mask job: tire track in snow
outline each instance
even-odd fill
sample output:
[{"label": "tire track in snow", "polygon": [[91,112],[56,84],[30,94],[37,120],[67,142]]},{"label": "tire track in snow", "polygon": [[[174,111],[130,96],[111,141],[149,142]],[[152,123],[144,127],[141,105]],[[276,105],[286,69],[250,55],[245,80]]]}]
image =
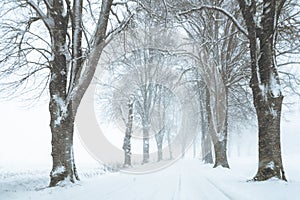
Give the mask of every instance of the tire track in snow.
[{"label": "tire track in snow", "polygon": [[229,195],[217,185],[212,181],[208,178],[206,177],[204,177],[209,184],[211,185],[217,190],[223,194],[226,198],[226,199],[233,200],[235,199],[233,198]]},{"label": "tire track in snow", "polygon": [[172,199],[170,200],[175,200],[180,199],[181,189],[181,173],[180,173],[178,178],[178,182],[177,180],[178,184],[177,183],[176,187],[172,195]]},{"label": "tire track in snow", "polygon": [[119,193],[125,191],[132,186],[131,181],[129,178],[127,182],[126,180],[126,183],[122,182],[124,183],[120,185],[116,185],[119,187],[116,188],[116,186],[113,188],[114,189],[110,191],[105,193],[104,195],[103,193],[103,198],[104,200],[108,200],[111,199],[111,195],[114,194]]},{"label": "tire track in snow", "polygon": [[193,200],[196,198],[195,197],[200,200],[216,200],[214,199],[221,200],[233,200],[233,198],[215,183],[207,177],[198,162],[194,161],[187,161],[190,163],[186,163],[183,165],[181,165],[182,177],[182,189],[181,193],[182,192],[180,200]]}]

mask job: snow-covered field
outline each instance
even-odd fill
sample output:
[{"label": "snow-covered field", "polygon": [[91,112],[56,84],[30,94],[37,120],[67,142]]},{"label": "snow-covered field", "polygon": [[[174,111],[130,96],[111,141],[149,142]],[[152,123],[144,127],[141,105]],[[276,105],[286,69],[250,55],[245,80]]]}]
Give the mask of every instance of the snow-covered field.
[{"label": "snow-covered field", "polygon": [[253,177],[256,169],[255,158],[250,157],[246,158],[230,158],[231,170],[222,168],[212,169],[212,165],[204,165],[197,159],[186,158],[163,170],[154,173],[139,175],[116,173],[107,173],[100,167],[84,167],[80,169],[81,182],[63,187],[47,188],[49,169],[46,168],[26,170],[7,168],[0,168],[0,200],[12,200],[16,199],[21,200],[33,199],[39,200],[62,199],[60,200],[76,199],[81,200],[85,199],[118,200],[172,200],[197,200],[201,199],[206,200],[238,199],[245,200],[249,199],[262,200],[271,199],[269,200],[296,199],[300,197],[300,177],[299,162],[296,157],[286,158],[286,171],[289,181],[285,182],[278,180],[271,180],[264,182],[252,182],[247,180]]},{"label": "snow-covered field", "polygon": [[[49,174],[51,166],[50,145],[51,135],[48,127],[49,119],[47,111],[47,105],[21,111],[13,105],[2,104],[0,108],[6,115],[0,115],[1,124],[0,139],[0,200],[25,200],[29,199],[36,200],[47,200],[51,199],[64,200],[104,199],[117,200],[172,200],[210,200],[234,199],[243,200],[252,199],[259,200],[265,200],[300,199],[300,144],[299,123],[300,115],[287,116],[288,121],[283,121],[282,128],[282,140],[283,162],[288,182],[273,180],[262,182],[248,182],[254,176],[257,169],[257,132],[250,130],[239,137],[232,135],[229,144],[229,156],[230,170],[221,168],[213,169],[211,165],[203,165],[199,158],[193,159],[188,153],[186,158],[163,170],[148,174],[138,175],[108,172],[103,167],[93,160],[80,143],[79,139],[75,136],[75,157],[80,175],[81,181],[64,187],[48,188],[49,180]],[[241,156],[237,154],[238,148]]]}]

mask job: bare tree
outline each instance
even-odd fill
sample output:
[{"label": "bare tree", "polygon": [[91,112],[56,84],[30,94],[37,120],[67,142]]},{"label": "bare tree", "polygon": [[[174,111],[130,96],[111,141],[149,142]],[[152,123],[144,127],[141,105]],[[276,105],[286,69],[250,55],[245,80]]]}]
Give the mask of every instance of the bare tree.
[{"label": "bare tree", "polygon": [[[206,95],[211,97],[206,97],[206,111],[208,112],[218,105],[211,101],[208,101],[212,98],[216,98],[216,88],[209,88],[214,86],[213,81],[215,76],[219,77],[222,82],[222,86],[225,89],[223,95],[225,114],[224,122],[217,122],[220,123],[224,123],[224,127],[219,131],[223,132],[220,137],[216,137],[218,134],[210,127],[211,140],[212,138],[215,152],[215,163],[214,167],[220,166],[229,167],[227,159],[227,144],[229,108],[229,96],[230,88],[238,84],[242,80],[247,78],[245,60],[245,56],[246,48],[242,45],[245,43],[239,35],[236,27],[232,21],[223,14],[209,9],[204,6],[200,9],[190,10],[179,13],[186,16],[181,21],[191,40],[194,44],[195,52],[193,56],[197,61],[200,74],[207,85]],[[238,10],[232,6],[232,2],[227,2],[216,0],[212,1],[204,1],[205,4],[212,4],[216,6],[227,6],[230,11],[234,16],[238,16]],[[215,117],[213,113],[207,113],[208,121],[208,126],[212,125]],[[184,7],[195,6],[196,2],[191,2]],[[208,137],[203,137],[203,139],[208,139]],[[209,139],[206,143],[210,143]],[[216,70],[212,68],[218,68]]]},{"label": "bare tree", "polygon": [[202,160],[204,163],[213,164],[212,151],[212,142],[211,137],[208,131],[208,126],[209,118],[208,111],[209,106],[208,105],[209,101],[209,97],[208,93],[207,88],[206,89],[203,93],[205,94],[205,100],[201,99],[201,101],[199,100],[201,116],[201,140],[202,156]]},{"label": "bare tree", "polygon": [[[276,34],[279,18],[283,7],[286,1],[284,0],[277,1],[273,0],[264,0],[262,3],[262,8],[258,10],[258,2],[252,0],[250,4],[243,0],[238,0],[248,32],[247,36],[250,44],[251,66],[252,75],[250,84],[253,92],[253,100],[257,115],[259,130],[259,164],[258,171],[254,179],[260,181],[275,177],[286,180],[282,162],[280,136],[280,121],[283,96],[280,87],[280,83],[276,65],[275,53],[274,49],[276,42]],[[260,17],[259,25],[255,19],[258,14]]]},{"label": "bare tree", "polygon": [[[172,108],[167,108],[170,103],[171,93],[167,88],[173,89],[177,74],[173,73],[174,68],[180,64],[180,59],[176,55],[172,53],[176,44],[172,30],[160,25],[148,27],[148,21],[144,22],[144,16],[141,14],[134,17],[134,19],[124,32],[120,36],[111,49],[114,55],[119,55],[119,58],[111,58],[112,66],[108,70],[115,81],[122,80],[117,86],[117,90],[122,93],[122,97],[117,99],[125,98],[129,95],[134,95],[134,127],[141,126],[141,130],[143,134],[143,163],[149,162],[149,141],[151,135],[155,135],[158,148],[158,157],[162,159],[162,151],[163,137],[166,136],[171,153],[171,144],[172,137],[171,132],[172,128],[168,120],[170,114],[166,113]],[[114,85],[112,90],[116,90],[116,85]],[[139,130],[135,130],[135,134],[138,134]],[[120,109],[115,109],[118,114]],[[120,42],[124,46],[119,46]],[[161,121],[166,121],[159,125]],[[123,85],[126,85],[124,89]],[[166,112],[164,117],[164,112]]]},{"label": "bare tree", "polygon": [[175,115],[177,114],[176,110],[178,109],[178,103],[175,94],[168,88],[162,85],[157,85],[158,89],[158,99],[155,106],[152,118],[152,122],[151,126],[155,133],[155,138],[157,146],[157,161],[161,161],[163,158],[163,144],[165,140],[163,139],[167,137],[168,146],[169,146],[170,159],[172,159],[171,154],[172,156],[171,149],[171,141],[170,143],[171,132],[176,130],[177,120]]},{"label": "bare tree", "polygon": [[204,9],[214,10],[222,13],[228,17],[234,24],[240,32],[246,36],[250,45],[251,71],[251,79],[250,84],[253,94],[253,100],[257,115],[259,128],[259,168],[254,180],[265,180],[273,177],[277,177],[286,180],[283,168],[280,143],[280,123],[281,109],[283,97],[280,87],[280,82],[277,70],[274,47],[275,47],[277,39],[276,34],[278,25],[278,21],[283,7],[286,1],[285,0],[277,1],[273,0],[253,1],[238,0],[239,6],[241,8],[243,19],[246,25],[246,29],[243,28],[234,15],[233,15],[226,10],[216,6],[206,6],[206,5],[195,8],[183,13],[199,10],[206,10]]},{"label": "bare tree", "polygon": [[[49,108],[51,121],[50,122],[50,127],[52,135],[52,156],[53,164],[50,176],[50,186],[55,186],[64,180],[72,182],[79,179],[76,170],[74,159],[73,143],[74,121],[80,102],[92,79],[103,49],[114,33],[116,26],[109,26],[109,20],[118,21],[114,18],[110,18],[110,13],[113,13],[114,7],[118,4],[113,4],[113,0],[104,0],[98,5],[99,13],[90,13],[90,16],[99,15],[91,35],[87,29],[93,17],[83,20],[83,5],[91,3],[80,0],[46,0],[42,1],[28,0],[23,0],[19,1],[8,1],[13,7],[8,10],[8,19],[1,24],[8,30],[12,32],[13,37],[5,37],[6,41],[2,45],[6,44],[10,41],[14,40],[12,47],[7,50],[7,56],[1,60],[1,65],[3,65],[6,71],[13,71],[19,67],[29,66],[30,72],[20,80],[15,82],[19,84],[26,81],[39,71],[45,68],[49,69],[49,93],[50,97]],[[15,20],[16,23],[24,24],[20,28],[10,25],[11,17],[11,12],[19,12],[24,13],[24,18]],[[33,24],[38,22],[45,37],[37,35],[33,28]],[[30,54],[31,50],[37,52],[40,57],[34,57],[34,54]],[[127,24],[125,17],[120,26]],[[32,72],[32,66],[39,66]],[[16,55],[11,58],[10,55]]]}]

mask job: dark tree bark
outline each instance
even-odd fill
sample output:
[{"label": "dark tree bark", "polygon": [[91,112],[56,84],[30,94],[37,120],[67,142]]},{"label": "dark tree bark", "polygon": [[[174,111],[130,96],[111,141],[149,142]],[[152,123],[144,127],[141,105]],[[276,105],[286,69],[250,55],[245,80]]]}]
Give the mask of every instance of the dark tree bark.
[{"label": "dark tree bark", "polygon": [[82,41],[83,31],[82,22],[82,18],[83,0],[73,1],[73,8],[71,17],[72,29],[72,70],[70,74],[70,80],[69,87],[68,91],[71,91],[74,87],[76,82],[76,78],[81,70],[81,67],[84,61],[82,49]]},{"label": "dark tree bark", "polygon": [[[52,114],[52,111],[61,109],[51,99],[50,107],[51,119],[50,126],[52,134],[52,153],[51,153],[53,160],[53,166],[50,175],[51,180],[50,181],[50,186],[56,186],[59,182],[67,179],[74,183],[75,179],[79,180],[76,170],[73,154],[73,140],[74,122],[74,118],[71,112],[67,114],[69,115],[62,118],[64,119],[60,119],[56,114]],[[61,122],[57,123],[59,119]]]},{"label": "dark tree bark", "polygon": [[[26,11],[29,16],[25,17],[25,21],[21,20],[19,24],[26,25],[26,28],[14,29],[17,33],[16,42],[18,55],[23,55],[16,61],[11,64],[17,63],[17,68],[23,69],[24,63],[20,62],[20,58],[25,59],[26,65],[35,69],[30,69],[20,83],[24,82],[41,70],[48,68],[50,69],[49,89],[50,99],[49,103],[50,121],[50,126],[52,137],[52,158],[53,164],[50,176],[50,186],[55,186],[62,181],[73,182],[79,180],[74,162],[73,142],[74,122],[78,107],[86,91],[92,80],[100,58],[103,48],[109,40],[108,37],[116,34],[117,30],[108,33],[107,28],[111,8],[113,0],[105,0],[101,1],[101,7],[94,36],[90,36],[86,34],[88,40],[87,48],[83,48],[82,41],[83,30],[82,27],[83,22],[82,18],[83,0],[47,0],[41,1],[24,0],[20,1],[11,1],[23,9],[29,9]],[[43,38],[44,34],[41,35],[37,34],[34,40],[39,42],[29,44],[24,34],[32,34],[34,31],[30,29],[31,24],[39,20],[43,22],[44,33],[49,35],[50,41],[48,45],[48,38]],[[26,58],[36,51],[41,54],[45,61],[38,56],[35,61]],[[124,20],[120,26],[124,26],[129,22]],[[31,48],[23,46],[26,42]],[[14,11],[14,7],[12,7],[9,11]],[[35,66],[44,66],[39,69]],[[16,18],[16,22],[22,18]],[[22,37],[19,43],[19,36]],[[83,49],[87,49],[83,54]],[[44,46],[47,42],[47,48]]]},{"label": "dark tree bark", "polygon": [[[46,23],[48,29],[51,37],[51,42],[53,46],[52,53],[53,60],[51,62],[51,79],[49,85],[50,100],[49,107],[51,120],[50,125],[52,136],[52,152],[53,164],[50,176],[50,186],[55,186],[62,181],[67,181],[74,182],[75,179],[79,180],[74,160],[73,143],[74,122],[77,110],[81,100],[89,84],[92,79],[103,48],[104,46],[100,44],[105,39],[108,19],[112,0],[102,2],[100,17],[97,28],[96,42],[92,48],[94,49],[90,54],[90,59],[87,64],[90,67],[82,78],[81,73],[83,61],[81,47],[82,30],[81,25],[82,1],[74,2],[74,11],[72,21],[72,33],[73,39],[72,54],[70,56],[67,38],[70,13],[69,7],[65,8],[62,1],[58,0],[53,0],[53,8],[48,10],[48,17],[54,24]],[[70,63],[71,61],[71,73],[68,77]],[[64,12],[67,8],[67,14]]]},{"label": "dark tree bark", "polygon": [[49,108],[51,120],[50,125],[52,136],[52,150],[53,166],[50,175],[51,180],[50,182],[50,186],[54,186],[61,181],[67,179],[74,183],[75,177],[73,154],[73,132],[74,116],[72,112],[71,104],[67,105],[66,102],[67,90],[66,92],[67,84],[67,71],[69,55],[66,43],[67,33],[69,18],[69,13],[65,16],[63,15],[64,9],[62,2],[58,1],[53,1],[53,9],[49,13],[50,17],[53,21],[54,25],[50,28],[51,38],[53,46],[53,59],[51,62],[51,78],[49,86],[50,99]]},{"label": "dark tree bark", "polygon": [[133,99],[130,99],[128,103],[128,107],[129,111],[128,112],[128,120],[126,126],[126,130],[123,144],[123,148],[125,156],[124,165],[126,167],[131,166],[131,143],[130,141],[132,133],[133,119],[133,106],[134,102]]},{"label": "dark tree bark", "polygon": [[[278,73],[276,68],[274,48],[276,39],[275,36],[278,18],[285,0],[278,1],[272,0],[263,0],[263,11],[261,15],[261,28],[254,20],[254,16],[256,13],[256,2],[254,1],[251,5],[247,5],[244,0],[239,0],[239,5],[242,11],[243,17],[246,23],[248,31],[248,37],[250,44],[251,65],[252,71],[251,83],[250,84],[252,89],[254,105],[257,113],[259,141],[259,164],[257,173],[253,180],[262,181],[275,177],[281,179],[286,180],[285,173],[284,173],[281,153],[280,130],[281,107],[282,107],[283,96],[280,90],[280,85]],[[259,44],[257,44],[257,39],[259,40]]]}]

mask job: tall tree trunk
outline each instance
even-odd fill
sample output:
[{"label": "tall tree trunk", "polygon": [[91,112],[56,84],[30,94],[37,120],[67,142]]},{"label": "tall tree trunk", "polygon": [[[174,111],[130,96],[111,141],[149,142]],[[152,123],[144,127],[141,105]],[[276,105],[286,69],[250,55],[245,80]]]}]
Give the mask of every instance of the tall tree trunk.
[{"label": "tall tree trunk", "polygon": [[214,144],[215,152],[215,163],[214,167],[222,166],[223,167],[229,168],[229,166],[227,156],[227,147],[228,129],[228,89],[225,85],[225,93],[226,97],[225,102],[226,100],[225,112],[225,120],[224,124],[223,135],[224,135],[223,140],[219,140]]},{"label": "tall tree trunk", "polygon": [[205,131],[204,133],[203,131],[201,144],[202,150],[202,161],[206,164],[212,164],[213,162],[212,151],[211,142],[211,138],[207,131]]},{"label": "tall tree trunk", "polygon": [[170,130],[168,130],[167,133],[167,139],[169,154],[169,159],[172,160],[173,158],[172,145],[171,146],[172,142],[171,144]]},{"label": "tall tree trunk", "polygon": [[226,132],[222,133],[223,135],[223,137],[218,137],[213,124],[217,122],[213,122],[213,120],[210,105],[211,107],[210,97],[210,93],[208,88],[207,91],[206,102],[207,102],[206,107],[206,108],[208,120],[208,129],[213,142],[215,157],[215,161],[214,168],[220,166],[224,167],[225,168],[229,168],[229,166],[227,158],[227,134]]},{"label": "tall tree trunk", "polygon": [[218,167],[219,166],[226,167],[224,168],[229,168],[229,165],[227,159],[227,149],[226,144],[227,146],[227,140],[223,139],[225,140],[219,141],[214,142],[215,156],[215,161],[214,168]]},{"label": "tall tree trunk", "polygon": [[[52,137],[52,157],[53,164],[50,176],[50,186],[56,186],[60,181],[68,180],[72,182],[76,179],[79,180],[74,162],[73,141],[74,121],[79,104],[93,77],[102,51],[105,45],[105,41],[109,16],[113,0],[103,0],[101,4],[101,10],[99,14],[94,41],[91,45],[91,50],[88,55],[87,63],[87,67],[82,67],[83,63],[82,52],[82,4],[83,0],[75,0],[71,10],[71,2],[59,0],[51,0],[46,7],[47,13],[43,12],[44,8],[40,9],[38,5],[31,1],[27,1],[28,4],[43,21],[48,30],[51,40],[51,50],[52,56],[50,61],[51,75],[49,86],[50,100],[49,105],[50,119],[50,125]],[[68,36],[69,22],[70,17],[72,21],[72,40],[67,40]],[[69,52],[70,48],[69,43],[72,43],[72,56]],[[83,68],[85,73],[81,73]],[[69,13],[73,11],[72,15]]]},{"label": "tall tree trunk", "polygon": [[68,78],[70,79],[69,83],[68,87],[69,87],[68,91],[72,91],[74,87],[76,82],[76,78],[81,71],[82,66],[84,59],[83,60],[82,43],[83,28],[82,25],[82,18],[83,0],[77,0],[73,2],[73,8],[71,17],[72,27],[72,65],[70,74]]},{"label": "tall tree trunk", "polygon": [[149,154],[149,126],[148,124],[144,126],[143,129],[143,161],[142,163],[144,164],[149,162],[150,155]]},{"label": "tall tree trunk", "polygon": [[257,180],[265,180],[274,177],[286,180],[282,164],[280,138],[280,122],[283,96],[281,93],[279,79],[275,64],[274,45],[274,33],[275,35],[274,25],[276,4],[275,0],[264,0],[264,7],[262,19],[262,31],[259,36],[260,42],[260,53],[261,57],[258,61],[259,74],[261,83],[253,83],[253,87],[252,87],[254,99],[254,104],[256,109],[259,129],[259,162],[258,171],[254,179]]},{"label": "tall tree trunk", "polygon": [[157,151],[158,155],[158,159],[157,160],[158,162],[162,160],[163,156],[162,146],[163,144],[163,140],[165,129],[165,127],[163,127],[155,136],[156,141],[157,145],[158,153]]},{"label": "tall tree trunk", "polygon": [[[211,142],[211,138],[208,132],[208,129],[207,124],[208,126],[207,119],[208,121],[207,111],[205,112],[202,100],[199,100],[200,105],[201,123],[201,133],[202,131],[201,140],[202,158],[202,160],[204,163],[211,164],[213,163],[212,152]],[[206,98],[205,102],[207,100],[207,96]]]},{"label": "tall tree trunk", "polygon": [[164,136],[166,127],[166,103],[165,90],[162,85],[159,85],[158,87],[158,91],[159,95],[157,104],[158,104],[158,126],[161,129],[155,135],[156,142],[157,146],[157,162],[161,161],[163,158],[163,150],[162,152],[163,140]]},{"label": "tall tree trunk", "polygon": [[76,172],[76,168],[74,162],[73,145],[74,115],[71,103],[67,103],[66,98],[66,92],[67,80],[66,76],[67,62],[67,55],[64,53],[67,51],[60,51],[64,47],[63,45],[65,41],[62,32],[58,31],[57,30],[57,34],[61,34],[57,39],[55,47],[56,49],[53,62],[51,64],[51,80],[49,85],[50,99],[49,108],[51,120],[50,121],[50,125],[52,136],[52,151],[53,165],[52,170],[50,174],[50,186],[55,186],[61,181],[68,179],[72,182],[74,182],[74,175],[78,180],[78,176]]},{"label": "tall tree trunk", "polygon": [[131,143],[130,141],[132,133],[133,117],[133,103],[134,103],[132,99],[130,99],[128,103],[128,110],[129,108],[128,115],[128,120],[126,126],[126,130],[123,144],[123,148],[125,156],[124,165],[126,167],[131,166]]},{"label": "tall tree trunk", "polygon": [[[268,179],[274,177],[281,179],[286,180],[283,168],[282,160],[281,156],[280,133],[280,123],[281,109],[283,97],[282,95],[276,98],[273,97],[269,94],[265,97],[258,93],[257,94],[255,89],[252,93],[256,95],[255,100],[259,131],[259,160],[258,171],[254,179],[259,181]],[[269,98],[267,102],[265,98]]]},{"label": "tall tree trunk", "polygon": [[50,126],[52,134],[52,153],[51,153],[53,160],[53,164],[52,169],[50,175],[51,180],[50,181],[50,186],[56,186],[60,182],[66,180],[73,182],[78,178],[74,161],[73,152],[73,140],[74,122],[74,118],[72,113],[65,114],[65,116],[58,116],[55,111],[59,110],[62,108],[56,104],[56,99],[52,99],[50,104],[52,104],[50,107],[51,119]]},{"label": "tall tree trunk", "polygon": [[73,142],[74,120],[74,114],[72,111],[72,104],[67,102],[66,98],[67,90],[67,72],[70,56],[68,50],[66,38],[67,38],[67,28],[69,19],[69,15],[64,15],[64,7],[62,2],[55,0],[53,3],[53,10],[51,10],[49,14],[55,23],[51,30],[51,41],[53,45],[53,59],[51,62],[51,78],[49,86],[50,99],[49,108],[51,120],[50,121],[50,125],[52,136],[52,152],[53,164],[50,176],[50,186],[55,186],[60,182],[66,180],[73,182],[78,178],[74,162],[73,151]]},{"label": "tall tree trunk", "polygon": [[[248,36],[250,44],[251,66],[252,75],[250,84],[252,89],[254,105],[257,113],[259,141],[259,161],[258,170],[254,180],[261,181],[274,177],[281,179],[286,180],[285,174],[283,168],[281,153],[280,130],[280,122],[283,97],[280,88],[280,83],[276,66],[274,48],[276,39],[275,35],[278,17],[285,0],[276,1],[274,0],[263,0],[263,11],[261,19],[261,28],[255,23],[253,14],[250,6],[246,5],[244,0],[239,0],[239,4],[242,10],[248,31]],[[257,39],[259,39],[259,50],[257,47]]]}]

